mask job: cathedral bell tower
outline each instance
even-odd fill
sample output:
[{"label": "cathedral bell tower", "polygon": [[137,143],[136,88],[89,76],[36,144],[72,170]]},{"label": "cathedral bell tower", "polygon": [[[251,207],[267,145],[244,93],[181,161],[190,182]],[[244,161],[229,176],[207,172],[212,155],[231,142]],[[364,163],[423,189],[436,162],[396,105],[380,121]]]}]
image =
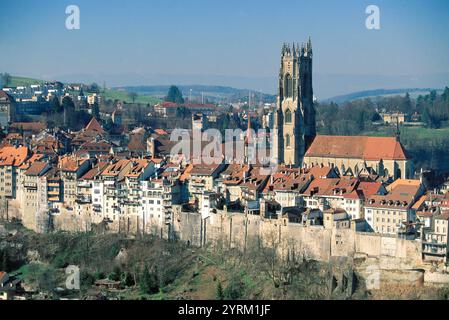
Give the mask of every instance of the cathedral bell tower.
[{"label": "cathedral bell tower", "polygon": [[308,42],[300,46],[297,44],[290,45],[284,44],[281,53],[281,62],[279,76],[279,85],[277,101],[277,109],[275,113],[273,145],[278,163],[287,165],[298,166],[302,166],[303,159],[305,152],[313,140],[316,134],[315,119],[315,111],[313,101],[312,76],[312,47],[310,37]]}]

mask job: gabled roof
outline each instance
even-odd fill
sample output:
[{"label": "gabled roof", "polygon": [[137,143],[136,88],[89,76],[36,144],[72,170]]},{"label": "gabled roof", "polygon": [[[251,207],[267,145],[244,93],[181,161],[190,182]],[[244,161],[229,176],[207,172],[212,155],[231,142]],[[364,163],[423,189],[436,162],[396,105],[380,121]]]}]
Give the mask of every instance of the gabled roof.
[{"label": "gabled roof", "polygon": [[104,134],[105,132],[101,125],[100,124],[95,117],[93,117],[85,128],[85,131],[92,131],[96,132],[100,134]]},{"label": "gabled roof", "polygon": [[5,91],[1,90],[0,90],[0,100],[6,101],[7,102],[11,102],[15,100],[8,94]]},{"label": "gabled roof", "polygon": [[131,162],[131,160],[126,159],[122,159],[110,165],[102,172],[102,176],[118,176]]},{"label": "gabled roof", "polygon": [[380,137],[358,136],[335,136],[317,135],[306,153],[305,157],[321,157],[344,158],[351,158],[367,160],[373,160],[377,161],[382,160],[404,160],[408,159],[405,151],[400,142],[393,137]]},{"label": "gabled roof", "polygon": [[96,165],[81,177],[80,180],[91,180],[95,178],[100,175],[103,171],[108,165],[108,163],[106,162],[99,161]]},{"label": "gabled roof", "polygon": [[84,162],[88,161],[88,159],[71,156],[64,156],[59,159],[59,166],[62,170],[63,171],[68,171],[73,172],[77,171]]},{"label": "gabled roof", "polygon": [[127,177],[139,177],[151,163],[151,161],[146,159],[132,159],[132,166],[129,170],[125,175]]}]

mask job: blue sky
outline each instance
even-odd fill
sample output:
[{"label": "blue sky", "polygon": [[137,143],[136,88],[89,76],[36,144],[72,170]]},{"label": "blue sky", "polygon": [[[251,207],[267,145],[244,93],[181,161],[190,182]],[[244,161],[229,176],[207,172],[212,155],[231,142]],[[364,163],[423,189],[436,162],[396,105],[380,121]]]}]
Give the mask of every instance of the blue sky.
[{"label": "blue sky", "polygon": [[[379,86],[389,87],[416,86],[442,85],[449,77],[449,0],[339,0],[238,1],[190,0],[157,1],[153,0],[73,0],[69,1],[31,0],[2,1],[0,11],[4,13],[0,21],[0,70],[15,74],[49,79],[107,81],[108,85],[164,84],[169,82],[228,85],[274,92],[279,64],[279,54],[282,42],[301,42],[311,35],[314,49],[315,91],[324,96]],[[65,29],[65,7],[72,4],[78,5],[81,12],[81,30],[70,30]],[[381,30],[365,29],[365,8],[371,4],[380,6]],[[378,80],[370,82],[367,77]]]}]

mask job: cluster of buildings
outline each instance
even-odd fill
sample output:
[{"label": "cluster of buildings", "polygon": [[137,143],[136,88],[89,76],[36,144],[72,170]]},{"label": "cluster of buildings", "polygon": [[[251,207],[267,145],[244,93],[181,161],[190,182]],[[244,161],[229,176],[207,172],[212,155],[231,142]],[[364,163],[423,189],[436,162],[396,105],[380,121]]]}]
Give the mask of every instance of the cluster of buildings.
[{"label": "cluster of buildings", "polygon": [[[95,117],[79,133],[33,127],[29,124],[16,125],[21,131],[9,133],[0,145],[0,214],[4,217],[21,219],[26,227],[42,232],[54,229],[85,231],[100,226],[119,232],[150,233],[163,237],[183,239],[192,244],[204,245],[210,234],[220,229],[228,234],[249,233],[266,221],[276,227],[291,225],[290,234],[301,235],[301,239],[311,239],[319,234],[338,246],[346,245],[345,253],[364,242],[371,249],[369,240],[354,240],[361,234],[377,235],[419,243],[422,259],[447,261],[448,249],[449,194],[447,184],[441,186],[438,191],[427,191],[425,179],[415,179],[412,162],[400,141],[400,137],[325,136],[316,135],[312,83],[312,46],[310,40],[304,45],[282,46],[277,109],[272,119],[274,130],[270,134],[274,142],[274,158],[279,165],[276,171],[267,173],[263,164],[248,162],[246,156],[256,140],[244,135],[245,157],[230,162],[224,155],[220,163],[195,162],[183,153],[171,158],[170,152],[174,144],[169,135],[170,129],[136,128],[124,135],[106,131]],[[203,119],[212,111],[202,108],[192,118],[192,127],[201,131],[207,123]],[[339,240],[325,230],[353,230],[352,236],[339,234]],[[175,107],[162,103],[155,111],[164,115]],[[229,219],[229,227],[224,227],[224,220],[243,216],[241,224]],[[321,253],[329,252],[323,241],[317,241],[322,244]],[[322,230],[308,234],[309,230]]]},{"label": "cluster of buildings", "polygon": [[[4,130],[8,128],[9,124],[16,121],[31,120],[40,120],[40,116],[47,112],[53,111],[51,103],[53,99],[58,98],[60,104],[65,96],[70,96],[69,91],[74,87],[66,86],[60,82],[44,82],[46,83],[34,84],[26,86],[8,87],[0,88],[0,128]],[[102,97],[96,93],[85,95],[81,87],[79,87],[79,94],[72,100],[76,101],[76,106],[80,109],[84,109],[91,114],[96,114],[95,107],[97,110]]]},{"label": "cluster of buildings", "polygon": [[286,219],[292,224],[324,226],[328,215],[340,227],[353,225],[360,231],[422,241],[424,255],[446,259],[448,249],[449,194],[443,185],[439,193],[426,191],[425,181],[381,175],[366,169],[354,172],[333,164],[313,163],[299,167],[281,164],[275,172],[267,175],[262,164],[248,164],[245,160],[229,164],[224,160],[218,164],[193,163],[184,157],[169,159],[168,132],[159,129],[149,134],[143,127],[131,131],[126,145],[116,144],[96,119],[92,119],[86,127],[78,132],[51,131],[30,123],[21,125],[21,133],[10,133],[0,144],[0,198],[3,217],[21,219],[26,227],[42,232],[57,228],[77,230],[88,230],[100,224],[115,226],[117,231],[151,233],[168,237],[175,236],[176,210],[187,211],[207,219],[220,211],[226,210],[243,215],[256,215],[269,220]]}]

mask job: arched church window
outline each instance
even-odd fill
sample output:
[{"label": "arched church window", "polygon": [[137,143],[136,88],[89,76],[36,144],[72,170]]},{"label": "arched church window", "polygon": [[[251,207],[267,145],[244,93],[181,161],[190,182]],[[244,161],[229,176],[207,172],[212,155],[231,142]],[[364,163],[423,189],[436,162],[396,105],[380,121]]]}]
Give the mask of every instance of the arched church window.
[{"label": "arched church window", "polygon": [[290,140],[290,136],[288,133],[286,136],[286,147],[290,147],[291,141]]},{"label": "arched church window", "polygon": [[285,97],[292,97],[293,91],[293,83],[292,78],[290,74],[286,74],[284,80],[284,93]]},{"label": "arched church window", "polygon": [[291,109],[287,109],[285,112],[285,123],[291,123],[292,121],[292,114],[290,110]]}]

